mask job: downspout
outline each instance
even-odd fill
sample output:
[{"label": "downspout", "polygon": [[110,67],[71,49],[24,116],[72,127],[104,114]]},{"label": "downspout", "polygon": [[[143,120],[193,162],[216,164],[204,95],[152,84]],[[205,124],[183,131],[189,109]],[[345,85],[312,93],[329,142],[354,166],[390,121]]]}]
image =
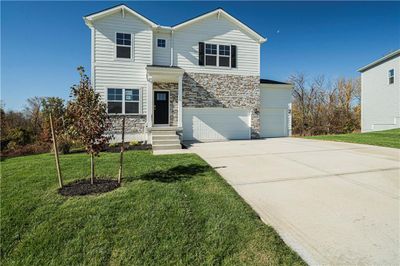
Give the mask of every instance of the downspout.
[{"label": "downspout", "polygon": [[175,31],[171,30],[171,34],[170,47],[170,65],[171,67],[174,66],[174,38],[173,34],[174,32]]}]

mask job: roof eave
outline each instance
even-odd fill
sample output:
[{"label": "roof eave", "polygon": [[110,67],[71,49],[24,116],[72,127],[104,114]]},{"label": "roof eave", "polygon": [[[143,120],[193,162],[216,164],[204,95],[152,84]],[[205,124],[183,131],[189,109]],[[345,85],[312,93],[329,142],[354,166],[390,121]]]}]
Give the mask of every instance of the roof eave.
[{"label": "roof eave", "polygon": [[370,69],[379,64],[384,62],[385,61],[392,59],[392,58],[397,56],[400,55],[400,49],[397,50],[382,57],[365,66],[358,69],[357,71],[362,73],[363,72]]},{"label": "roof eave", "polygon": [[236,24],[245,31],[254,39],[259,43],[261,44],[267,41],[267,38],[265,38],[240,21],[234,17],[232,16],[224,10],[220,8],[217,9],[212,11],[195,18],[189,20],[171,27],[173,31],[174,30],[178,30],[182,28],[198,21],[214,15],[219,15],[223,14],[229,19]]},{"label": "roof eave", "polygon": [[124,10],[139,18],[141,20],[148,24],[152,27],[154,28],[160,26],[155,23],[137,12],[125,5],[120,5],[95,13],[91,14],[87,16],[83,17],[87,26],[92,25],[92,21],[99,19],[108,15],[112,13]]}]

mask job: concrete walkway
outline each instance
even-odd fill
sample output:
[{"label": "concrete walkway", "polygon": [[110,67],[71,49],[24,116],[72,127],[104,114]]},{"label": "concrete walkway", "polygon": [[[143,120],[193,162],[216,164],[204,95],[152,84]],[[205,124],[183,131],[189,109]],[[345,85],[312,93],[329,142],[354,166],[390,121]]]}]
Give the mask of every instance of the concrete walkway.
[{"label": "concrete walkway", "polygon": [[189,149],[198,154],[217,170],[254,209],[266,223],[272,225],[286,242],[309,264],[350,265],[399,265],[400,211],[399,193],[400,167],[400,150],[364,145],[290,138],[193,144]]}]

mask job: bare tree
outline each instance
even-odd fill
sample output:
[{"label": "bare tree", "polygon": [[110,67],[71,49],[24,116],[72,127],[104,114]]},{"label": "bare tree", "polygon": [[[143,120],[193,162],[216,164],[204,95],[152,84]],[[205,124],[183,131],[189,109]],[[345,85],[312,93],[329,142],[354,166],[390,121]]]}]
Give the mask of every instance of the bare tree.
[{"label": "bare tree", "polygon": [[327,83],[323,76],[317,76],[309,82],[303,73],[290,76],[291,83],[294,84],[293,97],[293,110],[292,114],[293,118],[293,133],[301,135],[310,135],[352,132],[360,128],[360,84],[359,80],[347,79],[341,78],[336,80],[333,84]]}]

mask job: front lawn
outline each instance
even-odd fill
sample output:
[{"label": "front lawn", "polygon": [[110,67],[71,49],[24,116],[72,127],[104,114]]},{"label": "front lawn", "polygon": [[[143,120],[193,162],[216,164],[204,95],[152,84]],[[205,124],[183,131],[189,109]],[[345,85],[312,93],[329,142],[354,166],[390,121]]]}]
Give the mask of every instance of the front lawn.
[{"label": "front lawn", "polygon": [[[220,176],[198,156],[190,154],[176,155],[154,156],[149,151],[131,151],[125,153],[125,168],[123,186],[106,194],[66,198],[57,193],[57,180],[52,154],[46,154],[6,159],[1,164],[1,265],[88,265],[184,265],[219,264],[236,265],[240,264],[257,265],[304,264],[297,254],[287,247],[274,230],[262,222],[252,210]],[[66,183],[89,176],[89,156],[84,154],[61,155],[61,164]],[[118,172],[118,153],[104,153],[95,161],[98,177],[115,177]]]},{"label": "front lawn", "polygon": [[304,138],[326,140],[345,142],[374,145],[379,146],[389,147],[396,148],[400,148],[400,129],[393,129],[391,130],[379,131],[375,132],[363,133],[356,133],[348,134],[332,135],[310,136]]}]

